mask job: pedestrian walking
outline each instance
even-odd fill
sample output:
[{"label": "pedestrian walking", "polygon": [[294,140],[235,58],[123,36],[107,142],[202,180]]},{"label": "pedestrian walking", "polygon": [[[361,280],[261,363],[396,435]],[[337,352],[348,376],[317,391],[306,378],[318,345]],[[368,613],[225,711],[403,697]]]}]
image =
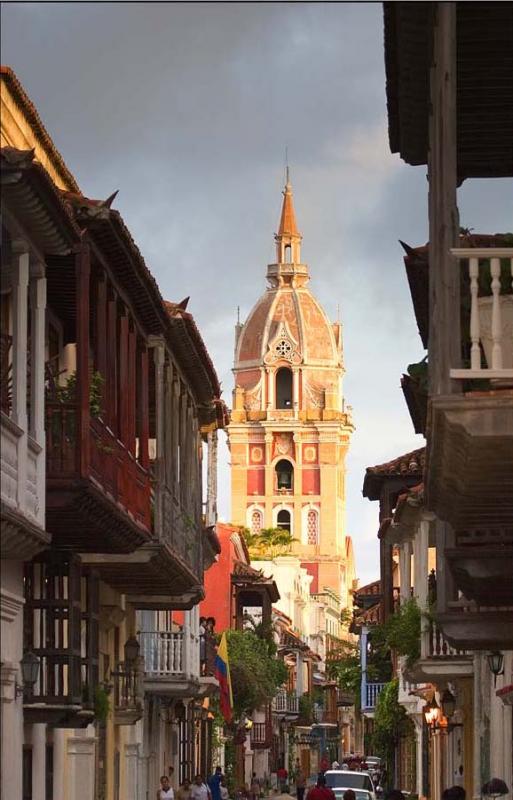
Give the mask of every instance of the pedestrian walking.
[{"label": "pedestrian walking", "polygon": [[210,778],[208,782],[208,787],[210,790],[212,800],[221,800],[220,786],[222,778],[222,768],[219,766],[217,766],[214,773]]},{"label": "pedestrian walking", "polygon": [[307,800],[336,800],[335,794],[331,788],[326,785],[326,777],[322,774],[318,776],[316,785],[310,789],[307,796]]},{"label": "pedestrian walking", "polygon": [[191,787],[190,800],[212,800],[211,792],[208,786],[203,779],[202,774],[197,774]]},{"label": "pedestrian walking", "polygon": [[260,783],[255,772],[252,773],[252,778],[250,786],[250,796],[251,800],[258,800],[260,796]]},{"label": "pedestrian walking", "polygon": [[174,792],[170,784],[169,779],[167,775],[163,775],[160,779],[160,788],[157,792],[157,800],[174,800]]},{"label": "pedestrian walking", "polygon": [[178,789],[176,793],[176,800],[190,800],[191,796],[191,786],[190,781],[186,778],[183,783]]},{"label": "pedestrian walking", "polygon": [[306,786],[307,777],[298,760],[297,765],[295,779],[296,791],[296,795],[299,800],[304,800],[304,797]]},{"label": "pedestrian walking", "polygon": [[288,772],[283,765],[277,771],[277,776],[279,788],[282,793],[284,792],[288,777]]},{"label": "pedestrian walking", "polygon": [[220,790],[221,800],[229,800],[229,792],[226,781],[226,778],[223,776],[221,780],[220,786]]}]

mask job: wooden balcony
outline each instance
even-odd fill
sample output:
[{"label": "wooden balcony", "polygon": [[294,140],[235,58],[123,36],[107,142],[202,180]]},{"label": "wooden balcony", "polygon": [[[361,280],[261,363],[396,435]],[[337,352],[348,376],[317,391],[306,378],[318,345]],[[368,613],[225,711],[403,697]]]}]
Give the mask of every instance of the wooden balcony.
[{"label": "wooden balcony", "polygon": [[110,430],[101,419],[91,419],[85,439],[80,437],[79,410],[77,404],[48,401],[46,406],[47,524],[57,546],[72,548],[77,552],[128,553],[149,540],[151,533],[150,475]]},{"label": "wooden balcony", "polygon": [[270,718],[263,722],[254,722],[250,732],[251,747],[254,749],[266,749],[271,747],[272,743],[272,724]]},{"label": "wooden balcony", "polygon": [[314,712],[314,725],[328,726],[330,727],[337,726],[338,720],[337,714],[336,710],[327,708],[323,706],[316,706]]},{"label": "wooden balcony", "polygon": [[98,685],[98,640],[99,584],[95,575],[88,570],[84,570],[78,557],[68,554],[49,552],[26,564],[24,579],[25,595],[24,648],[36,654],[40,662],[39,674],[35,685],[24,693],[24,720],[30,723],[47,723],[57,727],[81,728],[94,720],[95,691]]},{"label": "wooden balcony", "polygon": [[508,650],[513,649],[513,608],[496,606],[479,606],[474,602],[463,599],[455,601],[448,602],[445,609],[437,615],[439,623],[442,627],[446,638],[452,646],[464,650]]}]

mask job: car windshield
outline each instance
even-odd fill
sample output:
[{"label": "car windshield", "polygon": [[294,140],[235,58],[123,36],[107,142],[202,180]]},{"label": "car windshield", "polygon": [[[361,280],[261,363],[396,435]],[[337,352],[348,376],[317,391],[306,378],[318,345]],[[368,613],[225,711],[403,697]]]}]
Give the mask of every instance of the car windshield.
[{"label": "car windshield", "polygon": [[325,775],[327,785],[331,788],[339,787],[342,788],[361,789],[372,792],[373,788],[371,780],[367,774],[355,772],[326,772]]}]

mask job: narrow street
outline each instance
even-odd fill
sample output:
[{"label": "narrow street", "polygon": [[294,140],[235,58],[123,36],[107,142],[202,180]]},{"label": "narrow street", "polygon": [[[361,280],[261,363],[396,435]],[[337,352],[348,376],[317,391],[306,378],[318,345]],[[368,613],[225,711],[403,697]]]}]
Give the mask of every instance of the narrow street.
[{"label": "narrow street", "polygon": [[513,2],[2,3],[0,153],[2,227],[0,392],[1,454],[1,800],[513,800]]}]

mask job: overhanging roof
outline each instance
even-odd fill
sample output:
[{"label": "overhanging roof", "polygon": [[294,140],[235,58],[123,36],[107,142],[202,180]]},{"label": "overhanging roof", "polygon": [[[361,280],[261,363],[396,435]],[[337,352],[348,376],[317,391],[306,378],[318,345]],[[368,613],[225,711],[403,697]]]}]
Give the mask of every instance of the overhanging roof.
[{"label": "overhanging roof", "polygon": [[[456,7],[457,40],[456,44],[457,124],[458,177],[460,182],[466,178],[487,177],[507,177],[513,175],[513,4],[506,2],[457,2]],[[385,2],[384,7],[384,25],[386,88],[390,149],[410,165],[427,164],[430,96],[429,79],[432,57],[434,14],[438,4],[423,2]]]}]

